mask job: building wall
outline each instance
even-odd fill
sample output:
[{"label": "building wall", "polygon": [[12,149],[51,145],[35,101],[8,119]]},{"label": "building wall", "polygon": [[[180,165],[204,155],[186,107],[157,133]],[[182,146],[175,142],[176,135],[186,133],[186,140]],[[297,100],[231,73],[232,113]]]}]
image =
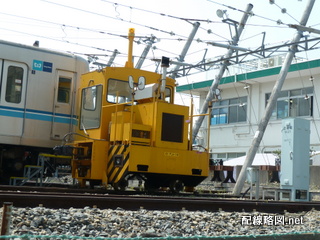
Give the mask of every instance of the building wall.
[{"label": "building wall", "polygon": [[[266,107],[266,94],[271,93],[279,74],[273,74],[271,75],[248,79],[243,81],[224,84],[220,84],[222,100],[240,97],[247,96],[247,121],[234,123],[210,125],[210,149],[213,154],[213,158],[216,158],[218,153],[246,153],[250,146],[259,122],[264,115]],[[303,117],[310,120],[311,128],[310,140],[311,144],[310,148],[317,151],[320,150],[320,87],[320,67],[319,66],[301,70],[297,70],[289,72],[281,90],[289,90],[302,89],[312,87],[314,88],[313,99],[313,116],[307,117]],[[281,149],[281,127],[282,119],[270,119],[262,141],[260,145],[259,152],[269,152]],[[204,91],[200,93],[200,107],[208,92]],[[203,130],[207,129],[207,122],[204,122]],[[249,88],[243,88],[248,84]],[[309,80],[312,75],[313,81]],[[259,75],[258,70],[256,75]]]}]

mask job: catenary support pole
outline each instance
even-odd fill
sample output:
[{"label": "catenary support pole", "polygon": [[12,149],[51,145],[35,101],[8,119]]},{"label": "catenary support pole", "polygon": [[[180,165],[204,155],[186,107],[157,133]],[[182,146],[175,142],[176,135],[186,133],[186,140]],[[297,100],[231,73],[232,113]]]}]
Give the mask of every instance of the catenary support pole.
[{"label": "catenary support pole", "polygon": [[149,52],[150,48],[151,48],[153,43],[154,43],[156,38],[155,36],[151,36],[150,38],[146,40],[146,44],[147,43],[142,54],[139,59],[135,67],[137,69],[141,69],[142,66]]},{"label": "catenary support pole", "polygon": [[[275,106],[280,92],[287,75],[290,66],[293,58],[297,50],[297,43],[303,35],[301,31],[297,31],[291,42],[293,43],[289,49],[284,62],[281,69],[276,82],[274,86],[268,103],[263,117],[258,124],[258,128],[255,133],[253,139],[251,146],[247,154],[246,158],[239,175],[235,186],[233,192],[234,195],[239,195],[243,187],[245,181],[246,173],[247,168],[251,166],[264,134],[265,130],[267,126],[273,110]],[[307,22],[314,4],[315,0],[309,0],[309,1],[301,19],[300,25],[305,26]]]},{"label": "catenary support pole", "polygon": [[[184,62],[184,59],[188,51],[193,40],[200,25],[200,23],[199,22],[195,22],[193,25],[193,28],[191,32],[183,49],[180,55],[179,56],[179,62]],[[177,74],[177,72],[181,66],[182,65],[176,65],[174,69],[171,71],[173,72],[171,77],[174,79],[176,78]]]},{"label": "catenary support pole", "polygon": [[111,66],[113,63],[116,56],[119,52],[117,49],[115,49],[107,64],[107,66]]},{"label": "catenary support pole", "polygon": [[[193,128],[192,138],[192,142],[194,142],[197,136],[205,116],[203,115],[207,112],[209,104],[213,99],[215,90],[216,90],[223,75],[228,66],[229,62],[228,60],[224,60],[219,70],[219,71],[218,75],[216,75],[214,80],[204,101],[200,110],[200,116],[195,123],[194,127]],[[243,30],[249,16],[253,7],[253,5],[252,4],[248,4],[246,9],[237,29],[237,32],[232,38],[231,46],[237,46],[240,36]],[[232,55],[234,51],[235,50],[230,48],[226,54],[225,55],[225,59],[229,59]]]}]

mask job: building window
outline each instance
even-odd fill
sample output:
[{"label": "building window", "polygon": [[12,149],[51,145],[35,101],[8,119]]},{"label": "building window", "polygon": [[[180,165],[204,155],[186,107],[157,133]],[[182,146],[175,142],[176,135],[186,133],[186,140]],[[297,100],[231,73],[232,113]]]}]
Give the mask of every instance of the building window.
[{"label": "building window", "polygon": [[[281,91],[279,96],[275,107],[272,113],[271,119],[275,120],[276,119],[281,119],[289,117],[294,117],[305,116],[305,117],[313,115],[313,87],[308,88],[298,89],[295,90]],[[266,106],[269,99],[272,93],[266,93]]]},{"label": "building window", "polygon": [[219,101],[213,103],[212,111],[211,116],[211,125],[224,124],[241,122],[245,122],[246,121],[247,111],[247,97],[241,97],[237,98]]},{"label": "building window", "polygon": [[5,100],[8,102],[13,103],[17,103],[17,104],[21,102],[22,88],[23,81],[23,77],[24,71],[22,67],[13,66],[9,66],[8,69],[7,80],[6,91]]}]

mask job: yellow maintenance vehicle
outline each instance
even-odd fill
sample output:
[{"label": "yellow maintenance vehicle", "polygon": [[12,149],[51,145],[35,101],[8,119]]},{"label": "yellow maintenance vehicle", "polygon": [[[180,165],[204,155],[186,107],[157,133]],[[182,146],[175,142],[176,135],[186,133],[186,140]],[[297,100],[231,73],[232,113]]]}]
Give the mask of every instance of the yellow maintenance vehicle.
[{"label": "yellow maintenance vehicle", "polygon": [[175,80],[166,76],[166,70],[169,65],[169,59],[162,58],[162,74],[137,69],[133,68],[132,55],[132,50],[134,35],[134,29],[129,29],[129,54],[125,67],[109,67],[85,74],[81,78],[79,93],[79,127],[72,143],[72,176],[84,187],[88,181],[91,186],[100,185],[106,186],[111,185],[117,190],[125,190],[128,185],[128,180],[135,178],[143,181],[145,190],[152,190],[169,187],[172,192],[179,192],[185,188],[192,189],[208,177],[209,165],[208,151],[193,150],[191,141],[192,123],[189,107],[180,105],[174,104]]}]

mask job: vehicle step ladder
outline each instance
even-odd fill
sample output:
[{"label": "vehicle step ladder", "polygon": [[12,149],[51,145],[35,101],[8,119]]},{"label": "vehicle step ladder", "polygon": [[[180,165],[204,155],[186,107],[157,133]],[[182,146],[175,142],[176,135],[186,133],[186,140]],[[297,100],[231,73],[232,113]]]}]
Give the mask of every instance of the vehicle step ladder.
[{"label": "vehicle step ladder", "polygon": [[40,186],[42,181],[43,176],[43,172],[44,168],[43,165],[26,165],[24,168],[24,175],[22,175],[28,179],[26,181],[25,179],[26,183],[28,180],[35,179],[36,183],[36,186],[38,183],[39,178],[40,180]]},{"label": "vehicle step ladder", "polygon": [[10,185],[18,186],[22,186],[23,185],[29,181],[33,179],[35,179],[36,183],[36,185],[38,185],[38,181],[40,181],[40,186],[42,185],[43,171],[43,166],[35,165],[26,165],[25,164],[24,169],[23,177],[13,177],[15,176],[10,177]]},{"label": "vehicle step ladder", "polygon": [[26,180],[28,178],[24,177],[16,177],[12,176],[11,175],[9,184],[15,186],[19,185],[17,184],[20,183],[22,181]]},{"label": "vehicle step ladder", "polygon": [[38,157],[37,165],[26,165],[24,166],[24,170],[23,177],[16,177],[14,176],[10,177],[10,185],[21,186],[25,184],[29,181],[33,179],[36,183],[36,185],[42,186],[43,184],[43,179],[45,167],[51,167],[49,163],[49,159],[52,158],[60,158],[71,159],[71,156],[55,155],[43,153],[40,153]]}]

